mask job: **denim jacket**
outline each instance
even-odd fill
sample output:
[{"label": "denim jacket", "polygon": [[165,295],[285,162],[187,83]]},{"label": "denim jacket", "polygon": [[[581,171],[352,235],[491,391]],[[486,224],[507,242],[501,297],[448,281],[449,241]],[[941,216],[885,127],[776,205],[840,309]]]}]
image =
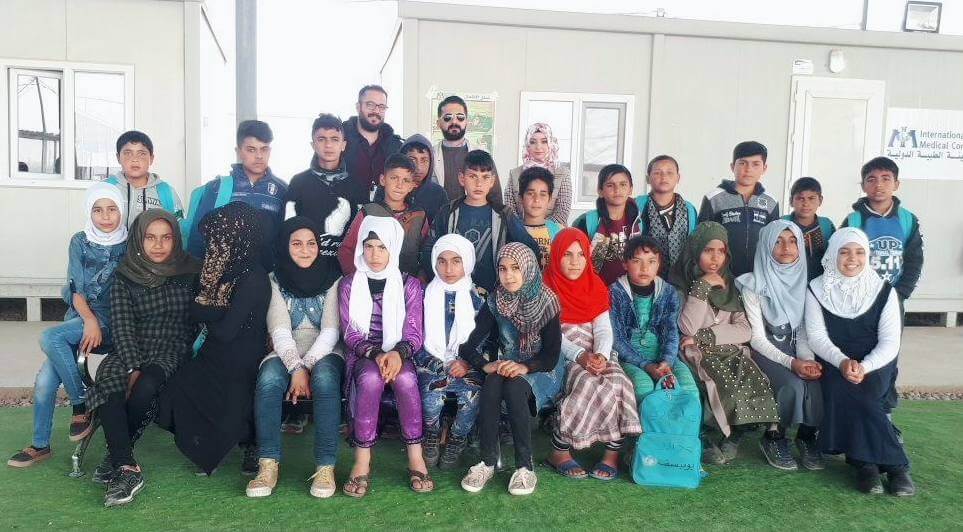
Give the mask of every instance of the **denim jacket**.
[{"label": "denim jacket", "polygon": [[79,316],[73,305],[73,293],[82,294],[103,328],[109,327],[110,289],[112,285],[115,271],[126,251],[126,242],[110,246],[106,246],[90,242],[83,231],[75,234],[70,240],[68,256],[67,282],[62,291],[62,297],[68,306],[65,321]]},{"label": "denim jacket", "polygon": [[[675,287],[665,282],[660,278],[656,278],[655,299],[648,327],[658,336],[661,360],[673,366],[678,357],[680,339],[678,325],[679,316],[682,306],[682,301]],[[613,346],[618,355],[620,362],[642,367],[646,361],[636,350],[631,343],[631,330],[639,328],[638,319],[632,301],[631,289],[625,275],[610,286],[611,302],[610,312],[615,339]]]}]

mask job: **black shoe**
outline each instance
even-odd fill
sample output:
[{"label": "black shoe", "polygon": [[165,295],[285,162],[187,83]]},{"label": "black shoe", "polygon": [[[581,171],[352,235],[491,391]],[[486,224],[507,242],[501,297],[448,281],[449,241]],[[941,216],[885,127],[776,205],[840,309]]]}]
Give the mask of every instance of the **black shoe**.
[{"label": "black shoe", "polygon": [[282,424],[281,429],[283,433],[290,434],[302,434],[308,422],[308,413],[303,413],[295,412],[288,415],[288,416]]},{"label": "black shoe", "polygon": [[246,445],[241,447],[243,452],[241,467],[241,474],[245,476],[256,476],[259,470],[258,459],[259,461],[258,453],[258,449],[256,445]]},{"label": "black shoe", "polygon": [[438,464],[440,455],[439,444],[439,433],[436,431],[426,431],[425,439],[423,445],[423,455],[427,466],[434,467]]},{"label": "black shoe", "polygon": [[115,475],[109,482],[105,496],[105,507],[109,507],[127,504],[132,501],[135,496],[144,486],[145,482],[141,471],[135,469],[129,466],[121,466]]},{"label": "black shoe", "polygon": [[738,452],[738,447],[741,440],[741,435],[737,437],[734,433],[732,436],[723,440],[719,446],[720,453],[724,461],[723,463],[729,463],[736,459]]},{"label": "black shoe", "polygon": [[889,489],[891,494],[895,496],[904,497],[914,496],[916,493],[916,489],[908,470],[902,470],[898,471],[891,471],[887,474],[889,482]]},{"label": "black shoe", "polygon": [[773,467],[785,471],[794,471],[798,469],[798,465],[792,455],[789,441],[786,437],[778,438],[771,438],[764,436],[760,440],[760,448],[769,464]]},{"label": "black shoe", "polygon": [[859,468],[857,475],[858,487],[859,491],[869,494],[882,494],[884,490],[882,484],[878,467],[875,465],[864,465]]},{"label": "black shoe", "polygon": [[467,438],[462,437],[450,436],[448,440],[443,454],[440,461],[440,468],[443,470],[453,469],[457,467],[460,458],[467,444]]},{"label": "black shoe", "polygon": [[825,466],[823,455],[815,446],[815,441],[799,439],[794,440],[800,456],[799,463],[806,469],[812,471],[823,470]]},{"label": "black shoe", "polygon": [[110,459],[109,455],[106,455],[102,461],[95,469],[91,478],[93,482],[108,485],[116,473],[117,470],[114,468]]}]

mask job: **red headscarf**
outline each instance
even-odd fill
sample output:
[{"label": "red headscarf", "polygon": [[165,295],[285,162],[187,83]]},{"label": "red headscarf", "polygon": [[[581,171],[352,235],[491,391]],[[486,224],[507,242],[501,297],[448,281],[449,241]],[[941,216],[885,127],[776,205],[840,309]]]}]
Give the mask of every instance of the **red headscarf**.
[{"label": "red headscarf", "polygon": [[[594,270],[592,265],[590,243],[586,235],[580,230],[573,228],[566,228],[557,234],[551,245],[550,262],[544,273],[544,283],[555,292],[561,302],[561,312],[560,321],[564,323],[588,323],[604,312],[610,310],[610,300],[609,291],[604,282]],[[578,242],[586,258],[586,268],[577,280],[571,280],[562,273],[561,262],[564,254],[573,242]]]}]

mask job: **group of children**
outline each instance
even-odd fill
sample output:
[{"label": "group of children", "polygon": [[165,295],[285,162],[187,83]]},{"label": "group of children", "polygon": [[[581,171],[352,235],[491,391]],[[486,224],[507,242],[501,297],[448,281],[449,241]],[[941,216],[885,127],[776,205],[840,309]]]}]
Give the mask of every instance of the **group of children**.
[{"label": "group of children", "polygon": [[[372,449],[378,440],[386,408],[396,412],[407,454],[409,487],[420,494],[434,490],[431,467],[454,468],[471,440],[477,439],[481,457],[460,483],[466,491],[479,492],[495,474],[503,441],[513,442],[516,468],[508,484],[510,494],[531,494],[537,486],[530,433],[533,415],[552,414],[552,449],[544,464],[566,477],[611,481],[619,476],[620,458],[642,431],[642,400],[659,385],[702,396],[706,409],[703,462],[722,465],[735,459],[742,436],[761,427],[760,447],[769,463],[780,470],[823,469],[823,453],[842,454],[858,469],[858,487],[865,492],[880,493],[885,472],[892,494],[915,493],[899,432],[892,423],[903,301],[913,292],[923,264],[918,220],[895,199],[899,169],[889,158],[875,158],[861,169],[864,192],[840,230],[816,213],[823,197],[817,180],[806,177],[793,183],[793,213],[779,219],[779,203],[762,189],[767,153],[758,141],[737,144],[731,166],[733,177],[706,195],[699,211],[676,192],[680,164],[668,155],[657,156],[646,167],[649,194],[635,197],[630,169],[614,163],[598,172],[598,205],[567,228],[572,186],[549,126],[537,123],[528,129],[523,166],[511,172],[504,204],[491,194],[499,178],[490,154],[469,150],[457,177],[462,195],[450,202],[433,169],[435,156],[428,140],[417,134],[386,158],[372,202],[357,198],[345,163],[346,127],[332,115],[321,115],[312,126],[312,166],[286,184],[269,171],[271,131],[262,121],[241,123],[233,171],[194,190],[186,216],[173,189],[149,171],[154,149],[148,136],[132,130],[116,141],[122,174],[88,188],[85,229],[71,238],[65,322],[44,332],[40,342],[47,358],[37,377],[33,443],[9,459],[9,466],[26,467],[49,457],[55,393],[62,382],[73,406],[69,439],[77,441],[91,433],[94,410],[103,424],[109,452],[92,476],[106,485],[106,506],[129,503],[145,484],[132,448],[151,421],[173,433],[179,450],[208,475],[236,445],[243,449],[242,469],[257,474],[245,491],[250,498],[271,495],[279,479],[283,404],[309,400],[313,404],[315,471],[309,493],[320,498],[333,496],[344,397],[354,461],[342,492],[363,498],[372,487]],[[85,390],[75,356],[109,345],[109,355]],[[598,443],[606,448],[599,463],[584,469],[573,453]],[[447,399],[457,404],[449,428],[441,423]],[[788,434],[794,427],[799,459],[793,457]]]}]

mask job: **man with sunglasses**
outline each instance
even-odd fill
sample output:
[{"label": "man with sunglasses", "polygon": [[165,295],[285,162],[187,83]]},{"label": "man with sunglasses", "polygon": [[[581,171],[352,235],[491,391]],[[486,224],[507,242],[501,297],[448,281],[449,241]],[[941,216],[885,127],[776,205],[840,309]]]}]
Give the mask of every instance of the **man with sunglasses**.
[{"label": "man with sunglasses", "polygon": [[[435,146],[434,155],[435,180],[444,187],[449,199],[454,200],[464,196],[465,192],[458,180],[459,174],[463,172],[466,154],[472,149],[466,137],[468,125],[468,114],[466,102],[460,97],[456,95],[451,95],[442,100],[437,106],[437,125],[443,136],[443,140]],[[500,180],[496,177],[495,184],[489,197],[494,203],[501,204],[502,195]]]},{"label": "man with sunglasses", "polygon": [[365,85],[359,92],[356,108],[358,114],[344,122],[343,130],[347,144],[345,155],[346,166],[352,180],[359,187],[359,193],[353,197],[355,210],[361,205],[371,202],[386,160],[391,155],[399,152],[404,140],[394,133],[393,128],[384,121],[387,109],[387,93],[384,88],[378,85]]}]

